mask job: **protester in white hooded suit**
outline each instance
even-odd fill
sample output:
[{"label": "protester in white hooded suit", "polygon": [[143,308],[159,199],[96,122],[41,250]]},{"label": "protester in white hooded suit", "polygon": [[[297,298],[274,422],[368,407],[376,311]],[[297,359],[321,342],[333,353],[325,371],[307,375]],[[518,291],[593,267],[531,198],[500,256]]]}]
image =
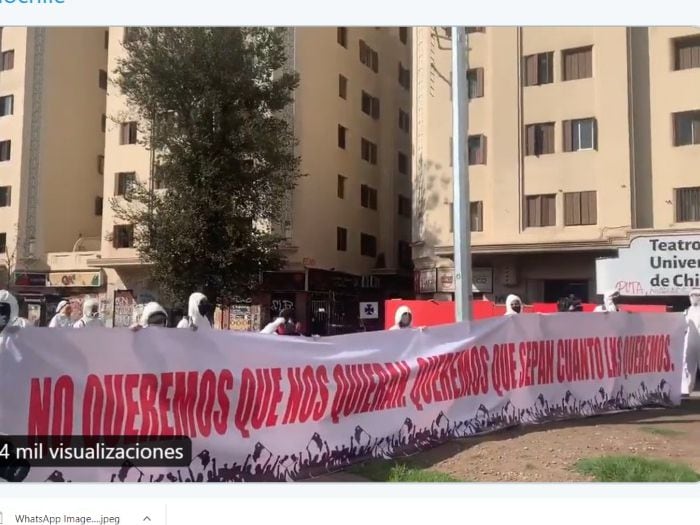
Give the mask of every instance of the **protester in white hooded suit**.
[{"label": "protester in white hooded suit", "polygon": [[594,312],[619,312],[618,304],[620,300],[620,295],[619,291],[615,290],[609,290],[604,294],[603,305],[600,305],[595,308]]},{"label": "protester in white hooded suit", "polygon": [[412,328],[413,316],[411,309],[407,306],[400,306],[395,313],[395,324],[389,330],[396,330],[403,329]]},{"label": "protester in white hooded suit", "polygon": [[508,316],[511,315],[517,315],[522,313],[522,301],[520,297],[516,295],[512,294],[507,297],[506,302],[506,311],[504,315]]},{"label": "protester in white hooded suit", "polygon": [[100,328],[105,326],[99,316],[99,302],[95,299],[91,298],[85,300],[83,304],[83,316],[77,321],[73,325],[74,328]]},{"label": "protester in white hooded suit", "polygon": [[22,360],[16,349],[12,350],[13,346],[8,337],[22,328],[30,326],[29,321],[23,318],[19,317],[19,305],[17,300],[11,293],[6,290],[0,290],[0,353],[9,350],[15,353],[16,360]]},{"label": "protester in white hooded suit", "polygon": [[686,312],[686,316],[688,327],[685,340],[683,369],[682,384],[682,395],[688,395],[694,391],[696,377],[700,366],[700,289],[691,290],[690,297],[690,307]]},{"label": "protester in white hooded suit", "polygon": [[51,320],[49,324],[49,328],[69,328],[73,327],[73,322],[71,318],[72,308],[69,301],[63,300],[59,302],[59,303],[56,309],[56,313]]},{"label": "protester in white hooded suit", "polygon": [[139,322],[131,327],[132,331],[137,331],[143,328],[154,327],[159,327],[163,328],[168,326],[168,315],[166,310],[157,302],[151,302],[146,304],[140,318]]},{"label": "protester in white hooded suit", "polygon": [[189,299],[188,310],[188,315],[185,317],[178,323],[177,328],[189,328],[193,330],[204,329],[212,329],[209,317],[212,313],[211,305],[204,294],[196,292],[191,295]]}]

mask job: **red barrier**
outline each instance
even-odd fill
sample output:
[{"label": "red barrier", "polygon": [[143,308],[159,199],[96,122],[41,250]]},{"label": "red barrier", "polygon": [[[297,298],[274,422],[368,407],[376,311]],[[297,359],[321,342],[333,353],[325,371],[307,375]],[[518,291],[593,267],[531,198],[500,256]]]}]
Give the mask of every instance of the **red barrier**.
[{"label": "red barrier", "polygon": [[[454,308],[454,302],[448,301],[415,300],[415,301],[391,300],[385,302],[385,329],[390,328],[394,323],[395,313],[400,306],[408,306],[413,314],[413,326],[434,326],[446,324],[451,324],[455,322]],[[505,305],[497,305],[489,301],[476,300],[472,302],[473,318],[477,320],[505,315]],[[655,313],[663,313],[667,311],[665,305],[620,305],[621,311]],[[531,305],[525,305],[523,313],[557,313],[557,303],[535,303]],[[583,312],[593,312],[598,305],[583,303]]]}]

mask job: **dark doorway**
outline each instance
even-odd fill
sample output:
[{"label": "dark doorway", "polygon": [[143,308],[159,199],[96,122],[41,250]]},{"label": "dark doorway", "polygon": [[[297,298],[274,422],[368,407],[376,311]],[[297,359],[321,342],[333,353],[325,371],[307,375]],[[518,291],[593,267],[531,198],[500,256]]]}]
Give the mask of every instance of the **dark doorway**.
[{"label": "dark doorway", "polygon": [[547,303],[556,303],[562,298],[566,297],[572,294],[585,303],[589,302],[589,285],[588,281],[582,280],[578,281],[566,280],[544,280],[544,301]]}]

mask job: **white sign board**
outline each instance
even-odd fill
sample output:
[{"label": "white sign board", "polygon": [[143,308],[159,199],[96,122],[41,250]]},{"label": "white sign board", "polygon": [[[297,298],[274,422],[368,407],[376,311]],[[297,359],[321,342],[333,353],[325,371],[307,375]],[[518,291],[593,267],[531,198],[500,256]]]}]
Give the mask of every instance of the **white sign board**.
[{"label": "white sign board", "polygon": [[666,296],[687,295],[694,288],[700,288],[700,234],[692,235],[650,236],[638,237],[632,240],[629,247],[620,249],[617,258],[601,259],[596,261],[597,292],[602,295],[606,290],[617,289],[623,296]]},{"label": "white sign board", "polygon": [[360,319],[379,319],[379,302],[359,302],[360,313]]}]

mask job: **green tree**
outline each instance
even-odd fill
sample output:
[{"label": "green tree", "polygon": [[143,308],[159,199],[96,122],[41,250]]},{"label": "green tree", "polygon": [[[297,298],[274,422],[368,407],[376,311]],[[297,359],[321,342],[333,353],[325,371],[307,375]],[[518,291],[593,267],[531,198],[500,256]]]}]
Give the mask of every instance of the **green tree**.
[{"label": "green tree", "polygon": [[294,153],[294,134],[282,111],[292,102],[293,91],[298,84],[298,75],[286,67],[285,29],[247,28],[139,28],[126,31],[123,45],[126,52],[115,72],[115,83],[126,97],[139,122],[139,140],[152,153],[152,173],[150,184],[132,184],[126,199],[114,198],[111,203],[117,217],[134,227],[134,242],[142,259],[150,264],[152,277],[169,300],[184,301],[192,291],[203,291],[212,301],[223,302],[256,286],[261,271],[278,270],[284,262],[278,250],[279,238],[261,224],[271,224],[300,175],[299,160]]}]

